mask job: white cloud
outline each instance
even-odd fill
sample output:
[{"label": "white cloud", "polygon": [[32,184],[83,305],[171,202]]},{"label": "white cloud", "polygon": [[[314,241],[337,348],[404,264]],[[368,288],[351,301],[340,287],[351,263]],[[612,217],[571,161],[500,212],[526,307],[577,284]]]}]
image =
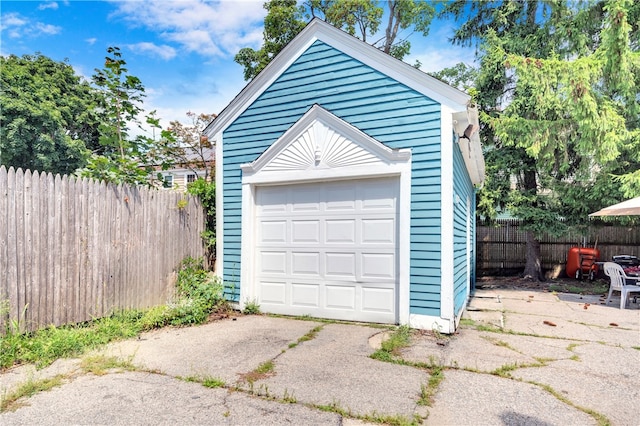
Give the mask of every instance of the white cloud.
[{"label": "white cloud", "polygon": [[142,26],[149,30],[156,31],[165,39],[176,43],[187,52],[196,52],[209,56],[228,57],[234,55],[242,47],[259,47],[262,37],[262,26],[266,11],[263,7],[263,0],[249,1],[230,1],[208,2],[201,0],[171,1],[151,0],[143,2],[113,2],[116,11],[111,18],[121,18],[127,21],[133,26]]},{"label": "white cloud", "polygon": [[97,38],[94,37],[92,38],[85,39],[85,42],[90,45],[94,45],[96,43],[97,39]]},{"label": "white cloud", "polygon": [[462,62],[468,65],[473,65],[474,61],[473,53],[470,54],[468,50],[457,47],[436,47],[438,46],[429,47],[425,46],[421,50],[412,52],[404,61],[412,65],[416,60],[420,61],[421,65],[420,69],[425,72],[432,72],[439,71],[445,68],[454,66],[458,63]]},{"label": "white cloud", "polygon": [[129,49],[136,53],[141,54],[148,54],[151,56],[156,56],[161,58],[165,60],[170,60],[176,56],[176,51],[173,47],[166,45],[162,45],[160,46],[153,43],[147,42],[141,42],[139,43],[126,45]]},{"label": "white cloud", "polygon": [[48,35],[54,35],[60,33],[60,32],[62,28],[60,27],[48,24],[45,24],[38,22],[36,23],[35,24],[35,28],[38,33],[40,33]]},{"label": "white cloud", "polygon": [[58,3],[54,1],[48,1],[44,3],[43,3],[38,6],[38,10],[44,10],[48,9],[57,10],[58,8]]},{"label": "white cloud", "polygon": [[17,13],[9,13],[2,16],[1,31],[7,33],[10,38],[33,37],[37,37],[43,35],[54,35],[60,33],[62,29],[61,27],[40,22],[35,21],[31,21]]}]

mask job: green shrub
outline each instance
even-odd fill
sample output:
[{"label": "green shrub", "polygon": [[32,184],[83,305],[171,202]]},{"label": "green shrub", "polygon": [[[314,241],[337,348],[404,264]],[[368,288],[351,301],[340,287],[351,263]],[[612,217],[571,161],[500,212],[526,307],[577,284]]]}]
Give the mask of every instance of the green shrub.
[{"label": "green shrub", "polygon": [[203,259],[196,259],[188,257],[181,264],[177,276],[176,291],[177,289],[177,301],[169,306],[174,310],[174,316],[170,323],[174,325],[196,324],[204,322],[215,307],[224,302],[223,297],[223,287],[218,278],[208,271],[203,268]]},{"label": "green shrub", "polygon": [[214,181],[208,182],[204,178],[199,178],[187,186],[187,192],[192,195],[198,196],[205,210],[205,230],[201,234],[205,246],[207,250],[207,258],[210,265],[215,260],[215,253],[216,235],[215,231],[216,227],[216,213],[215,201],[216,189]]}]

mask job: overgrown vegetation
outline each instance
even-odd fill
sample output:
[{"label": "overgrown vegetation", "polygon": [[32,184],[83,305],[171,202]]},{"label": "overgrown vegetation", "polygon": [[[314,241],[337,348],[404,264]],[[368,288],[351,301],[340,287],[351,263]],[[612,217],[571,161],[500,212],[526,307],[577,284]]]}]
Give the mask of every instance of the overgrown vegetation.
[{"label": "overgrown vegetation", "polygon": [[260,309],[260,305],[254,300],[253,300],[246,302],[243,312],[246,315],[257,315],[261,313]]},{"label": "overgrown vegetation", "polygon": [[47,366],[59,358],[75,356],[115,340],[134,337],[143,331],[170,325],[177,326],[199,324],[205,322],[210,314],[215,311],[228,308],[222,296],[222,285],[212,274],[204,269],[202,259],[186,258],[179,267],[174,300],[166,305],[158,306],[145,311],[135,310],[115,312],[109,316],[85,323],[57,327],[53,326],[31,333],[21,334],[16,321],[9,322],[6,327],[4,336],[0,336],[0,369],[23,363],[32,363],[39,367]]},{"label": "overgrown vegetation", "polygon": [[40,380],[30,380],[23,384],[14,391],[8,394],[4,395],[0,399],[0,412],[2,412],[14,410],[20,407],[18,400],[23,397],[30,397],[41,391],[46,391],[62,384],[64,376],[58,374],[57,376]]},{"label": "overgrown vegetation", "polygon": [[205,212],[205,229],[201,234],[205,247],[208,264],[212,265],[215,258],[216,234],[215,230],[216,226],[216,221],[215,198],[216,189],[214,181],[208,181],[202,177],[187,185],[187,192],[192,195],[199,197]]}]

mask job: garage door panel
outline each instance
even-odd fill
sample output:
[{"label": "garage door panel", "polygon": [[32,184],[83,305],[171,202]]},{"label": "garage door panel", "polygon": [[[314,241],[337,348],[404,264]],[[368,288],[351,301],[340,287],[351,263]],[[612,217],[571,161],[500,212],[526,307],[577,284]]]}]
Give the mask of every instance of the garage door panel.
[{"label": "garage door panel", "polygon": [[261,251],[259,258],[260,262],[258,267],[259,271],[263,274],[286,274],[286,266],[287,252]]},{"label": "garage door panel", "polygon": [[291,193],[291,197],[289,206],[292,212],[317,212],[321,210],[320,201],[321,192],[319,191],[314,191],[302,186],[295,186],[290,189]]},{"label": "garage door panel", "polygon": [[394,253],[362,253],[360,257],[361,263],[362,279],[381,279],[392,280],[395,276],[395,257]]},{"label": "garage door panel", "polygon": [[363,210],[374,209],[386,209],[395,210],[396,202],[395,194],[389,192],[389,187],[382,185],[378,185],[373,182],[366,182],[368,183],[363,183],[361,191],[362,207]]},{"label": "garage door panel", "polygon": [[292,238],[291,242],[295,244],[298,243],[320,243],[320,220],[292,220]]},{"label": "garage door panel", "polygon": [[361,226],[362,243],[369,244],[375,243],[376,244],[386,244],[395,245],[395,232],[396,226],[394,218],[386,218],[384,219],[362,219]]},{"label": "garage door panel", "polygon": [[338,309],[355,310],[356,306],[356,288],[352,285],[326,285],[325,288],[326,307],[330,309]]},{"label": "garage door panel", "polygon": [[354,219],[349,220],[343,219],[325,219],[325,243],[332,243],[355,244],[356,240],[356,220]]},{"label": "garage door panel", "polygon": [[260,304],[266,304],[279,305],[286,306],[286,290],[287,286],[285,281],[281,282],[259,282],[260,294]]},{"label": "garage door panel", "polygon": [[298,306],[316,308],[320,307],[320,284],[292,283],[291,288],[291,304],[294,306]]},{"label": "garage door panel", "polygon": [[333,277],[331,278],[339,277],[344,279],[346,278],[356,281],[356,253],[347,253],[325,252],[325,273],[327,277]]},{"label": "garage door panel", "polygon": [[320,259],[321,257],[319,252],[292,252],[291,255],[292,274],[297,275],[311,275],[319,277],[320,275]]},{"label": "garage door panel", "polygon": [[262,187],[257,195],[257,212],[259,215],[273,213],[282,213],[287,211],[288,200],[287,199],[287,193],[283,191],[278,187]]},{"label": "garage door panel", "polygon": [[259,235],[258,240],[259,244],[264,242],[275,243],[285,243],[286,239],[287,231],[286,233],[287,225],[287,220],[273,221],[269,221],[261,220],[259,226]]},{"label": "garage door panel", "polygon": [[331,185],[326,188],[326,210],[329,211],[336,212],[355,211],[356,207],[356,188],[351,185],[341,184],[343,185]]},{"label": "garage door panel", "polygon": [[362,297],[362,311],[377,312],[393,314],[395,310],[395,293],[394,289],[374,287],[362,287],[361,291]]}]

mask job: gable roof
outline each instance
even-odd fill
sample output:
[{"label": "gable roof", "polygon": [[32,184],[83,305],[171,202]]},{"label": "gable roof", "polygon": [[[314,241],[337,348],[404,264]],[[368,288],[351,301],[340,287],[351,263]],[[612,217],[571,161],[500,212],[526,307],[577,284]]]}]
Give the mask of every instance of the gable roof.
[{"label": "gable roof", "polygon": [[442,104],[448,106],[457,111],[464,110],[470,99],[468,95],[425,73],[395,58],[318,18],[314,18],[251,82],[247,84],[244,88],[220,114],[205,128],[204,133],[210,137],[225,129],[299,57],[317,40],[348,54],[354,58],[371,67]]},{"label": "gable roof", "polygon": [[[477,110],[470,104],[471,96],[387,54],[375,47],[315,17],[253,80],[246,85],[243,89],[219,115],[202,132],[211,139],[229,126],[264,92],[316,41],[320,41],[346,54],[368,66],[447,107],[457,115],[456,121],[461,125],[472,125],[475,130],[479,128]],[[476,130],[470,138],[469,149],[465,157],[465,162],[473,183],[480,184],[484,179],[484,160],[478,134]]]}]

